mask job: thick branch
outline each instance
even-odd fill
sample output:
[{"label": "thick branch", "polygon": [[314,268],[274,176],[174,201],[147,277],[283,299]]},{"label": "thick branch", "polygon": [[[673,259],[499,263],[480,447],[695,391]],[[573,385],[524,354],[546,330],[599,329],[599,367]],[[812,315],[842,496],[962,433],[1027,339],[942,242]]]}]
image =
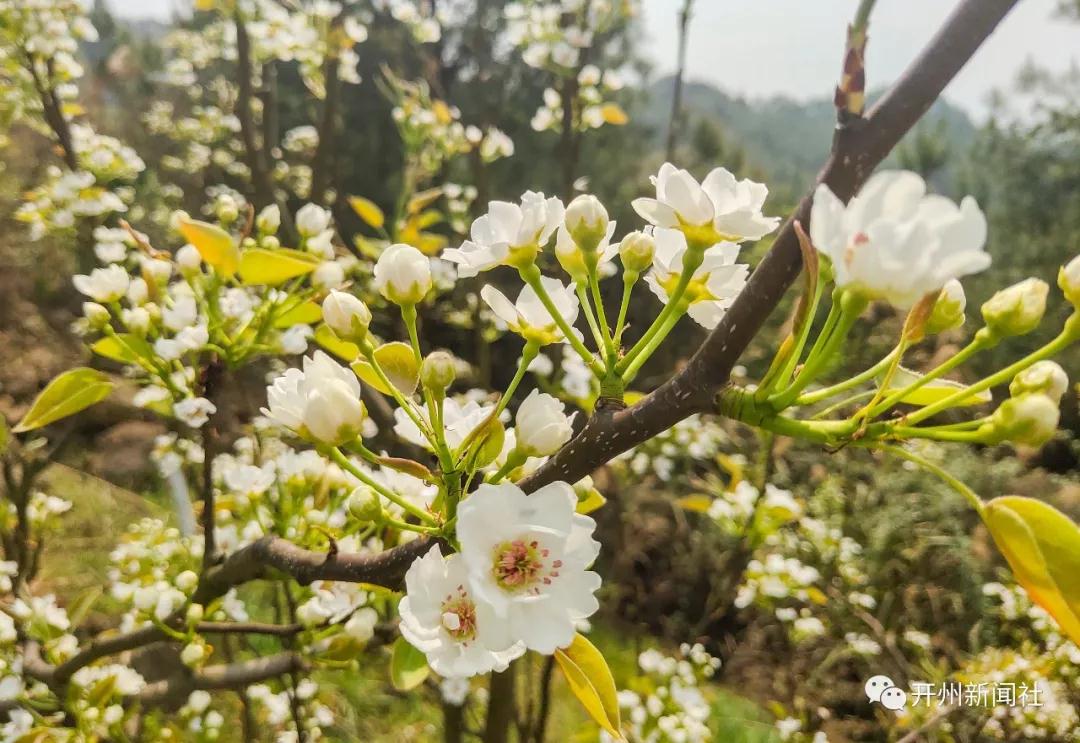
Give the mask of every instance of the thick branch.
[{"label": "thick branch", "polygon": [[[520,483],[528,492],[556,480],[575,482],[620,453],[648,439],[694,413],[710,410],[715,393],[727,384],[731,369],[801,271],[801,256],[793,226],[794,220],[808,225],[813,190],[808,193],[786,223],[771,248],[728,313],[678,374],[633,407],[623,410],[614,405],[601,406],[579,435],[544,465]],[[816,182],[825,183],[841,198],[848,201],[874,169],[926,111],[1018,0],[964,0],[901,78],[864,119],[856,119],[836,131],[833,151]]]},{"label": "thick branch", "polygon": [[[325,203],[327,192],[333,180],[334,159],[332,154],[335,148],[339,126],[341,99],[341,82],[339,78],[340,61],[337,55],[328,53],[324,59],[323,70],[325,96],[322,109],[322,116],[318,129],[318,140],[312,164],[312,183],[309,198],[311,202],[321,205]],[[332,22],[331,35],[344,20],[344,13],[339,13]]]},{"label": "thick branch", "polygon": [[138,700],[145,706],[168,707],[180,705],[195,690],[210,690],[241,689],[286,674],[303,670],[307,667],[304,659],[296,653],[287,652],[237,663],[208,666],[193,674],[187,673],[147,685],[138,695]]}]

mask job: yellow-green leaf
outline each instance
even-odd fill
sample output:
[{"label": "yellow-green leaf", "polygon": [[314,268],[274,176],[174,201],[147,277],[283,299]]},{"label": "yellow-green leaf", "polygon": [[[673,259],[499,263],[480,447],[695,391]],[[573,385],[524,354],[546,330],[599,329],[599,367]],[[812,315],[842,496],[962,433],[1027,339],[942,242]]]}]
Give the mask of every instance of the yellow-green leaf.
[{"label": "yellow-green leaf", "polygon": [[322,319],[322,311],[320,305],[312,301],[305,301],[287,310],[275,319],[274,328],[282,329],[302,324],[313,324]]},{"label": "yellow-green leaf", "polygon": [[[419,379],[419,368],[412,347],[402,342],[391,342],[374,349],[374,358],[390,383],[406,396],[415,392]],[[358,359],[351,366],[360,379],[384,394],[390,395],[391,391],[382,380],[366,359]]]},{"label": "yellow-green leaf", "polygon": [[385,215],[378,205],[366,198],[359,196],[352,196],[347,200],[356,214],[366,223],[370,226],[376,229],[381,229],[385,223]]},{"label": "yellow-green leaf", "polygon": [[148,359],[154,356],[153,350],[149,343],[143,338],[134,334],[124,333],[113,336],[106,336],[93,343],[90,348],[95,353],[105,358],[122,363],[136,363],[139,358]]},{"label": "yellow-green leaf", "polygon": [[625,125],[629,122],[629,118],[625,111],[617,103],[608,103],[603,105],[601,109],[604,121],[609,124],[619,126]]},{"label": "yellow-green leaf", "polygon": [[576,512],[583,515],[589,514],[603,506],[606,502],[606,498],[595,488],[591,488],[583,498],[580,498],[576,507]]},{"label": "yellow-green leaf", "polygon": [[104,373],[90,368],[76,368],[63,373],[52,380],[34,401],[30,409],[13,430],[19,432],[34,430],[76,413],[104,399],[115,386]]},{"label": "yellow-green leaf", "polygon": [[621,723],[615,683],[606,661],[601,653],[582,634],[577,634],[569,647],[555,651],[555,658],[566,679],[569,688],[582,704],[586,711],[602,728],[619,741],[625,740],[621,732]]},{"label": "yellow-green leaf", "polygon": [[243,251],[240,258],[239,271],[242,282],[249,285],[265,285],[274,286],[288,280],[314,271],[319,265],[319,259],[311,254],[296,250],[285,248],[270,250],[262,248],[255,248]]},{"label": "yellow-green leaf", "polygon": [[205,262],[226,275],[233,275],[238,270],[240,263],[240,252],[238,244],[229,233],[217,226],[201,221],[185,218],[180,220],[178,228],[182,236],[196,248]]},{"label": "yellow-green leaf", "polygon": [[[900,402],[910,405],[920,406],[927,406],[935,403],[961,390],[966,389],[965,385],[946,379],[934,379],[915,390],[905,395]],[[922,375],[910,370],[900,367],[895,373],[886,393],[894,393],[918,381]],[[958,405],[967,406],[979,405],[992,401],[992,393],[988,390],[984,390],[967,397]]]},{"label": "yellow-green leaf", "polygon": [[1019,496],[1003,496],[986,504],[982,516],[996,543],[1008,562],[1017,580],[1025,589],[1033,601],[1053,616],[1063,631],[1075,642],[1080,642],[1080,528],[1064,514],[1044,502]]},{"label": "yellow-green leaf", "polygon": [[682,497],[676,500],[676,504],[685,510],[704,514],[708,513],[714,499],[704,494],[696,494]]},{"label": "yellow-green leaf", "polygon": [[406,209],[407,214],[414,214],[424,209],[440,197],[442,193],[442,187],[436,187],[417,193],[408,201]]},{"label": "yellow-green leaf", "polygon": [[424,654],[406,641],[403,637],[399,637],[394,643],[390,667],[391,680],[394,687],[400,691],[408,691],[423,683],[429,675],[430,671]]},{"label": "yellow-green leaf", "polygon": [[322,348],[341,359],[347,362],[351,362],[359,356],[360,350],[356,344],[339,339],[327,325],[321,323],[314,331],[314,339]]}]

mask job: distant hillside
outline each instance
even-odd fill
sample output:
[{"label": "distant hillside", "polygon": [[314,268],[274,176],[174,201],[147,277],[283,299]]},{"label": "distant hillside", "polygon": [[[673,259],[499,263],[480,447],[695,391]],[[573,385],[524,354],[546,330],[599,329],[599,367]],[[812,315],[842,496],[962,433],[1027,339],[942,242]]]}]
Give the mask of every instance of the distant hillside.
[{"label": "distant hillside", "polygon": [[[738,146],[745,151],[749,163],[768,174],[773,182],[801,192],[813,178],[829,150],[836,113],[830,98],[801,102],[784,97],[755,100],[732,96],[707,83],[689,82],[684,89],[685,110],[691,123],[697,118],[703,117],[716,123],[722,131],[726,142]],[[938,135],[947,152],[955,156],[967,151],[975,132],[975,126],[964,111],[944,100],[939,100],[919,126]],[[639,113],[639,119],[654,130],[658,145],[664,141],[670,112],[673,78],[669,77],[655,82],[648,91],[648,103]],[[949,160],[934,180],[944,184],[950,183]],[[895,155],[888,162],[895,164]]]}]

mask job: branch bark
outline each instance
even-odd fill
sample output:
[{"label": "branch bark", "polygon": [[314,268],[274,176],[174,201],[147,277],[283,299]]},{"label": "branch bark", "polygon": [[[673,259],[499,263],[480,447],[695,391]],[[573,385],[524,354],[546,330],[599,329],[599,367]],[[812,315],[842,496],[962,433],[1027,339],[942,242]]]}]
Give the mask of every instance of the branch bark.
[{"label": "branch bark", "polygon": [[180,706],[194,690],[212,690],[241,689],[260,682],[306,669],[306,663],[300,655],[292,652],[286,652],[252,660],[206,667],[198,672],[176,676],[147,685],[138,695],[139,702],[146,706],[159,707]]},{"label": "branch bark", "polygon": [[[793,226],[796,220],[808,226],[813,190],[809,191],[786,222],[772,246],[729,311],[679,373],[634,406],[624,409],[619,401],[601,400],[596,412],[576,438],[518,485],[529,492],[557,480],[575,482],[620,453],[659,433],[692,414],[712,410],[714,397],[728,382],[731,369],[801,271],[801,256]],[[909,68],[865,118],[854,119],[837,127],[832,153],[818,176],[817,183],[826,183],[839,198],[850,199],[874,169],[928,109],[1018,0],[964,0]]]},{"label": "branch bark", "polygon": [[674,155],[682,117],[682,101],[688,42],[689,23],[692,15],[693,0],[685,0],[678,16],[678,39],[677,66],[673,81],[672,106],[670,117],[666,146],[666,161],[674,162]]}]

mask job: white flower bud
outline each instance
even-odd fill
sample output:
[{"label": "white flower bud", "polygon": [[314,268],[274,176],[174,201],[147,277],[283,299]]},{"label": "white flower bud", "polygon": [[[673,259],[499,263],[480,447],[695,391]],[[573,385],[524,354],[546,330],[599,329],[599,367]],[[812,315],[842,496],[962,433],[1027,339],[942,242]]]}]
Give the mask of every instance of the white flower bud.
[{"label": "white flower bud", "polygon": [[199,689],[192,692],[189,696],[187,703],[188,708],[197,714],[201,714],[207,710],[211,702],[211,695],[207,691]]},{"label": "white flower bud", "polygon": [[609,221],[608,213],[602,203],[594,196],[587,194],[577,196],[565,209],[565,224],[574,240],[584,252],[594,252],[602,239],[605,237]]},{"label": "white flower bud", "polygon": [[200,643],[190,643],[184,647],[180,654],[180,658],[183,663],[190,667],[194,666],[202,662],[206,654],[206,647]]},{"label": "white flower bud", "polygon": [[983,304],[982,313],[987,326],[992,332],[1001,337],[1021,335],[1031,332],[1038,326],[1045,312],[1049,288],[1046,282],[1035,278],[1029,278],[999,291]]},{"label": "white flower bud", "polygon": [[159,599],[160,593],[154,586],[141,586],[135,590],[133,597],[133,605],[138,609],[142,611],[151,611],[157,604]]},{"label": "white flower bud", "polygon": [[366,642],[372,638],[378,621],[378,615],[376,611],[369,607],[363,607],[355,612],[345,624],[343,628],[345,632],[355,640],[362,642]]},{"label": "white flower bud", "polygon": [[655,249],[655,242],[651,235],[640,231],[636,231],[627,234],[619,244],[619,254],[625,269],[633,272],[642,273],[652,265]]},{"label": "white flower bud", "polygon": [[171,230],[175,232],[179,232],[180,225],[185,222],[190,221],[190,216],[186,211],[180,210],[176,210],[170,215],[168,224]]},{"label": "white flower bud", "polygon": [[184,276],[196,273],[201,269],[202,258],[196,247],[191,244],[185,244],[176,251],[174,258],[180,271]]},{"label": "white flower bud", "polygon": [[89,326],[93,329],[98,330],[109,324],[110,320],[110,314],[108,309],[102,305],[96,302],[84,302],[82,306],[83,314],[86,319]]},{"label": "white flower bud", "polygon": [[259,233],[265,235],[276,233],[280,225],[280,210],[277,204],[272,204],[263,208],[259,213],[256,219],[256,227]]},{"label": "white flower bud", "polygon": [[414,247],[403,244],[395,244],[388,247],[379,258],[374,268],[374,286],[387,300],[400,305],[413,305],[421,301],[432,286],[432,279],[430,261],[426,256]]},{"label": "white flower bud", "polygon": [[198,582],[198,576],[194,571],[186,570],[177,575],[174,581],[175,585],[181,590],[186,591],[193,589]]},{"label": "white flower bud", "polygon": [[518,409],[515,428],[517,448],[528,456],[539,457],[551,455],[560,449],[570,438],[572,434],[571,420],[564,413],[564,404],[553,396],[533,390]]},{"label": "white flower bud", "polygon": [[203,604],[191,603],[186,612],[186,620],[188,624],[195,624],[202,621],[205,611]]},{"label": "white flower bud", "polygon": [[312,274],[312,283],[316,286],[331,289],[335,289],[343,285],[345,281],[345,272],[343,267],[337,262],[332,260],[321,263]]},{"label": "white flower bud", "polygon": [[227,224],[236,220],[239,215],[238,205],[233,197],[227,194],[223,194],[217,198],[215,206],[215,213],[219,220]]},{"label": "white flower bud", "polygon": [[452,385],[456,378],[456,366],[452,355],[444,351],[436,351],[429,354],[422,362],[420,370],[420,377],[424,386],[433,391],[442,394]]},{"label": "white flower bud", "polygon": [[1061,399],[1068,388],[1068,376],[1062,367],[1057,363],[1051,360],[1041,360],[1016,375],[1010,385],[1010,393],[1014,398],[1029,394],[1043,394],[1052,399],[1056,404],[1060,404]]},{"label": "white flower bud", "polygon": [[131,332],[140,336],[145,336],[149,329],[151,318],[150,312],[144,307],[134,307],[134,308],[122,310],[121,316],[121,320],[125,327]]},{"label": "white flower bud", "polygon": [[370,311],[366,304],[354,295],[341,291],[333,290],[324,300],[322,304],[323,319],[333,332],[341,339],[351,341],[362,341],[367,335],[372,316]]},{"label": "white flower bud", "polygon": [[364,523],[381,521],[384,515],[383,503],[379,495],[372,488],[365,486],[360,486],[353,490],[347,501],[347,507],[351,515],[359,521]]},{"label": "white flower bud", "polygon": [[1051,439],[1056,431],[1060,415],[1059,407],[1051,398],[1044,394],[1036,393],[1010,398],[1002,403],[991,417],[992,441],[1007,441],[1033,447],[1041,446]]},{"label": "white flower bud", "polygon": [[1067,300],[1075,307],[1080,309],[1080,255],[1077,255],[1067,264],[1060,269],[1058,276],[1058,284]]},{"label": "white flower bud", "polygon": [[296,213],[296,223],[297,229],[302,237],[312,237],[321,233],[329,227],[331,213],[315,204],[307,204]]},{"label": "white flower bud", "polygon": [[962,286],[958,280],[950,279],[941,290],[926,325],[925,333],[929,335],[934,334],[962,326],[965,320],[966,296]]}]

